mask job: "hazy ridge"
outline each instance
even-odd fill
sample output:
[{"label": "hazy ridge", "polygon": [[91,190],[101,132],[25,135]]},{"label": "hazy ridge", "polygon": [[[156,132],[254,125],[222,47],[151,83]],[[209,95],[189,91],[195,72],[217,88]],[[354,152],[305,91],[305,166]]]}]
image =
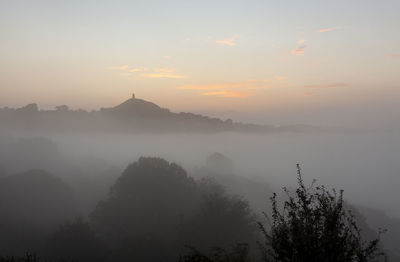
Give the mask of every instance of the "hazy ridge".
[{"label": "hazy ridge", "polygon": [[229,132],[267,133],[276,132],[313,132],[322,131],[322,128],[308,125],[287,125],[285,126],[263,125],[235,122],[231,119],[224,120],[186,112],[174,113],[151,102],[133,97],[114,107],[108,108],[101,108],[99,111],[71,110],[65,105],[57,106],[55,110],[40,110],[37,104],[33,103],[17,109],[7,107],[0,109],[0,131],[9,131],[22,130],[29,131],[66,133],[70,132],[123,133],[137,133],[146,132],[159,133],[182,132],[200,133]]}]

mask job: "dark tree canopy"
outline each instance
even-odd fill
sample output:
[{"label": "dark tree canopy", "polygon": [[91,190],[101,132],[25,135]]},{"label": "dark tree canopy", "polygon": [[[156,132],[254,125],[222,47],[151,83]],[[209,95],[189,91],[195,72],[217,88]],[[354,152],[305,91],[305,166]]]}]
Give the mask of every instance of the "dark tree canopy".
[{"label": "dark tree canopy", "polygon": [[251,173],[241,174],[234,168],[233,161],[221,153],[215,152],[208,156],[205,166],[194,169],[193,176],[201,178],[212,178],[217,183],[223,185],[227,193],[240,196],[247,200],[251,209],[258,213],[261,211],[266,211],[265,196],[271,195],[273,191],[272,186],[266,181],[266,176],[258,177],[253,176]]},{"label": "dark tree canopy", "polygon": [[199,211],[196,216],[187,221],[183,226],[182,235],[184,233],[185,245],[193,247],[204,252],[208,252],[212,248],[216,247],[223,248],[228,248],[236,243],[250,243],[254,241],[255,225],[254,217],[247,202],[240,197],[236,196],[231,196],[226,193],[223,187],[209,179],[204,179],[199,182],[199,188],[202,193],[202,200]]},{"label": "dark tree canopy", "polygon": [[108,199],[99,203],[97,207],[91,216],[94,226],[107,241],[112,251],[113,260],[124,261],[176,261],[181,253],[187,252],[185,245],[195,244],[201,247],[225,246],[240,241],[248,241],[252,233],[250,224],[254,225],[247,202],[235,197],[227,196],[222,187],[212,182],[199,182],[187,176],[186,171],[178,165],[159,158],[146,158],[142,157],[136,162],[129,165],[111,189]]},{"label": "dark tree canopy", "polygon": [[43,170],[32,170],[18,174],[1,177],[0,188],[0,209],[7,210],[6,214],[15,218],[29,217],[30,223],[45,223],[56,224],[71,216],[76,209],[75,200],[71,190],[61,179]]},{"label": "dark tree canopy", "polygon": [[179,166],[159,158],[140,158],[138,161],[128,166],[111,189],[109,197],[107,200],[100,202],[98,206],[92,215],[93,221],[104,230],[109,231],[118,236],[131,235],[133,234],[147,236],[154,234],[165,235],[165,230],[174,230],[182,216],[186,215],[193,207],[196,194],[196,185],[194,180],[188,177],[185,171]]},{"label": "dark tree canopy", "polygon": [[248,262],[252,261],[249,255],[249,249],[248,244],[244,243],[239,243],[234,245],[229,249],[213,248],[209,255],[206,255],[198,250],[193,248],[190,250],[189,254],[180,257],[179,262]]},{"label": "dark tree canopy", "polygon": [[79,217],[72,222],[68,222],[60,226],[58,230],[51,236],[47,244],[48,256],[57,261],[61,260],[89,262],[97,262],[106,261],[107,256],[107,252],[104,246],[100,242],[94,231],[91,227],[89,223],[85,222]]},{"label": "dark tree canopy", "polygon": [[232,175],[234,172],[234,168],[233,161],[224,155],[218,152],[214,152],[214,153],[210,155],[207,159],[206,166],[211,172],[222,175]]},{"label": "dark tree canopy", "polygon": [[264,236],[264,241],[261,245],[263,257],[264,261],[274,262],[359,262],[378,261],[379,258],[384,256],[379,247],[379,238],[368,242],[363,240],[361,234],[361,230],[350,210],[346,210],[343,199],[343,190],[338,193],[334,190],[331,192],[327,190],[322,186],[318,186],[314,187],[314,183],[308,188],[304,185],[299,165],[298,166],[298,187],[293,195],[285,188],[288,198],[283,204],[283,211],[279,210],[276,194],[271,198],[273,211],[272,214],[271,229],[267,229],[262,223],[258,223]]},{"label": "dark tree canopy", "polygon": [[[225,188],[209,177],[196,180],[188,176],[185,170],[180,166],[160,158],[143,157],[127,167],[111,188],[107,197],[97,205],[86,223],[82,218],[65,223],[76,216],[74,198],[70,189],[61,179],[41,170],[33,170],[19,174],[0,176],[0,255],[7,256],[17,255],[21,258],[0,258],[0,261],[38,261],[34,255],[22,256],[26,252],[36,253],[46,261],[72,261],[91,262],[125,261],[240,262],[256,261],[277,262],[364,262],[383,261],[384,257],[378,237],[382,231],[376,232],[369,230],[366,221],[357,210],[344,202],[343,191],[328,190],[323,186],[305,186],[299,165],[298,170],[298,187],[293,192],[285,188],[286,200],[279,204],[276,193],[272,196],[271,214],[266,216],[271,224],[257,223],[247,201],[239,196],[228,194]],[[236,180],[235,175],[220,174],[214,178],[224,177],[243,185],[245,180]],[[257,239],[262,256],[257,256],[254,250]],[[258,192],[269,194],[260,187]]]},{"label": "dark tree canopy", "polygon": [[76,216],[76,206],[75,200],[69,187],[59,178],[43,170],[32,170],[23,173],[5,176],[0,178],[0,253],[4,255],[9,254],[21,253],[39,249],[45,235],[53,230],[60,224],[71,217]]}]

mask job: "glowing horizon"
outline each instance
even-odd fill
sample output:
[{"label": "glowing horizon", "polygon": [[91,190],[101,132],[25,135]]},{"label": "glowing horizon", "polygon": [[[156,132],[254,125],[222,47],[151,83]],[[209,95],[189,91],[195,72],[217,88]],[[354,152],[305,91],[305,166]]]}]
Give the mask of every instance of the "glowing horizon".
[{"label": "glowing horizon", "polygon": [[43,1],[34,4],[29,1],[1,1],[0,6],[0,31],[3,37],[0,47],[2,58],[0,62],[0,106],[18,107],[35,101],[44,109],[67,103],[71,108],[96,109],[117,104],[135,92],[138,97],[155,102],[174,111],[210,111],[214,112],[237,111],[249,114],[263,112],[310,112],[357,107],[367,112],[371,103],[378,107],[383,104],[393,103],[399,99],[400,36],[396,31],[400,24],[397,12],[400,8],[400,1],[337,1],[333,4],[316,3],[312,1],[299,2],[231,1],[208,2],[168,1],[128,2],[120,1],[86,1],[62,3]]}]

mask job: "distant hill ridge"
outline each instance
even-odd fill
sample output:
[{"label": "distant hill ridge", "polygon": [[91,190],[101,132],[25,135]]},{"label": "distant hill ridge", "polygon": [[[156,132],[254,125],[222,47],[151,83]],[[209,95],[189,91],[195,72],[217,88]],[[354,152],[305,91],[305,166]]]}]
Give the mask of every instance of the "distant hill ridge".
[{"label": "distant hill ridge", "polygon": [[154,115],[165,116],[171,113],[168,109],[162,108],[154,103],[140,99],[137,99],[134,94],[133,94],[131,99],[126,100],[126,101],[121,104],[111,108],[102,108],[101,111],[106,112],[111,112],[119,114],[140,115]]},{"label": "distant hill ridge", "polygon": [[68,106],[64,105],[58,106],[53,110],[39,110],[37,104],[33,103],[17,109],[7,108],[0,109],[0,131],[3,130],[9,131],[18,130],[46,132],[120,132],[124,133],[147,132],[153,132],[157,133],[168,132],[258,132],[278,132],[287,131],[292,132],[319,131],[320,129],[312,126],[300,125],[281,126],[248,124],[234,122],[230,119],[224,120],[191,113],[174,113],[151,102],[136,98],[134,93],[131,98],[120,104],[114,107],[106,108],[102,108],[98,111],[70,110]]}]

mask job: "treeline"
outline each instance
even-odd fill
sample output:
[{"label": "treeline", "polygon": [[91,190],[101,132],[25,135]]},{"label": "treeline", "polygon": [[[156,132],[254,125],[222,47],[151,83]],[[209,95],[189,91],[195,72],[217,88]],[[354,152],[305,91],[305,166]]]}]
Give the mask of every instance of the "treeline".
[{"label": "treeline", "polygon": [[107,108],[102,108],[99,110],[86,111],[81,109],[77,110],[71,110],[68,106],[64,105],[57,106],[54,110],[39,110],[37,104],[33,103],[20,108],[0,108],[0,131],[13,133],[17,131],[23,133],[28,131],[32,132],[57,133],[139,133],[145,132],[148,133],[165,133],[186,132],[203,133],[226,132],[247,132],[254,133],[277,132],[322,132],[323,128],[307,125],[292,125],[282,126],[250,124],[235,122],[230,119],[223,120],[219,118],[212,117],[186,112],[174,113],[151,102],[140,99],[132,98],[115,107]]},{"label": "treeline", "polygon": [[187,172],[178,165],[159,158],[140,158],[138,161],[128,166],[112,187],[108,197],[99,203],[87,219],[74,219],[64,224],[54,232],[49,232],[62,217],[71,217],[75,211],[71,194],[57,178],[43,171],[36,170],[21,174],[3,177],[0,186],[0,207],[3,214],[0,219],[1,232],[0,239],[0,252],[5,255],[23,254],[27,252],[37,253],[41,257],[54,260],[63,259],[73,261],[175,261],[188,250],[185,246],[193,246],[205,252],[211,247],[217,246],[224,248],[238,242],[255,243],[255,228],[254,217],[246,201],[226,193],[222,186],[208,179],[196,180],[187,176]]},{"label": "treeline", "polygon": [[[108,196],[99,202],[87,218],[74,218],[57,227],[62,218],[74,216],[74,203],[71,193],[61,180],[43,171],[38,170],[1,178],[0,189],[0,254],[7,256],[0,261],[38,261],[36,256],[41,257],[45,261],[122,261],[271,261],[346,261],[353,262],[375,261],[384,255],[380,250],[379,239],[364,240],[356,219],[346,208],[341,193],[330,192],[323,187],[305,187],[298,167],[298,189],[292,192],[285,190],[287,198],[280,207],[275,194],[271,199],[272,213],[267,215],[270,220],[270,224],[252,212],[248,203],[242,198],[228,194],[222,186],[210,179],[194,179],[188,176],[185,170],[180,166],[160,158],[142,158],[127,167],[111,188]],[[36,255],[24,257],[25,251]]]}]

